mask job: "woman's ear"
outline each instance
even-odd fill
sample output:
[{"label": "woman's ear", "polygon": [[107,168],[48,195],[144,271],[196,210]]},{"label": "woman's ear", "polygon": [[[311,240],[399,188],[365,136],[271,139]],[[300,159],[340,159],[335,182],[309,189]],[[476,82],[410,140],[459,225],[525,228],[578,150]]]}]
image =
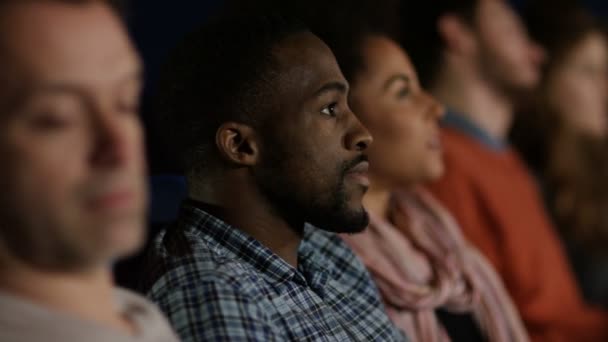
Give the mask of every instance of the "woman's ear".
[{"label": "woman's ear", "polygon": [[234,164],[244,166],[253,166],[259,161],[259,145],[258,136],[252,127],[244,124],[232,122],[226,122],[220,126],[216,132],[216,145],[219,151],[220,157],[225,161]]}]

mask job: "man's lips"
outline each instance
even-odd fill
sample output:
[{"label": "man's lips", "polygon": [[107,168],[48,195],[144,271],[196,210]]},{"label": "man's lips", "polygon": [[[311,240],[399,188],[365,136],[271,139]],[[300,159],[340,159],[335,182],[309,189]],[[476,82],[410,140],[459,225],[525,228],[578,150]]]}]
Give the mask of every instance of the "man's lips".
[{"label": "man's lips", "polygon": [[111,192],[106,193],[93,197],[88,203],[89,208],[95,211],[109,211],[120,210],[125,209],[131,207],[135,199],[135,193],[131,191],[127,190],[119,190]]},{"label": "man's lips", "polygon": [[365,187],[370,187],[369,172],[369,162],[365,161],[362,161],[347,172],[346,177],[356,182]]}]

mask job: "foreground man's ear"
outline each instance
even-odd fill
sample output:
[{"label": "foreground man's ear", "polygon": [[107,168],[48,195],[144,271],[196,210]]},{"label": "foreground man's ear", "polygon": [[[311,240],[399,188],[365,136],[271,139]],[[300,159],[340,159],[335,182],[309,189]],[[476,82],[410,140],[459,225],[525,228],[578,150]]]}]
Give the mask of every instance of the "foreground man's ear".
[{"label": "foreground man's ear", "polygon": [[229,163],[244,166],[253,166],[258,162],[259,156],[259,147],[258,136],[253,128],[244,124],[232,122],[228,122],[221,125],[216,132],[216,145],[222,160]]}]

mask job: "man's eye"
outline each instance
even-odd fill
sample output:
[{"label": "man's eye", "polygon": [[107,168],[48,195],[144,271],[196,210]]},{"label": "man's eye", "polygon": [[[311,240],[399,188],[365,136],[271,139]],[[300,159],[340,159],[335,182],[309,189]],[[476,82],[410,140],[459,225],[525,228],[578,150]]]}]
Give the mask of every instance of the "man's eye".
[{"label": "man's eye", "polygon": [[410,89],[406,87],[400,89],[398,93],[397,94],[398,98],[404,98],[408,97],[410,93]]},{"label": "man's eye", "polygon": [[120,114],[134,115],[138,115],[139,113],[140,107],[139,109],[139,104],[135,103],[123,103],[125,104],[120,104],[117,109]]},{"label": "man's eye", "polygon": [[68,119],[55,116],[51,115],[44,115],[38,117],[33,120],[32,124],[36,129],[46,131],[66,129],[72,124],[72,121]]},{"label": "man's eye", "polygon": [[321,113],[328,116],[335,117],[336,115],[336,110],[337,104],[335,103],[333,103],[329,105],[322,109]]}]

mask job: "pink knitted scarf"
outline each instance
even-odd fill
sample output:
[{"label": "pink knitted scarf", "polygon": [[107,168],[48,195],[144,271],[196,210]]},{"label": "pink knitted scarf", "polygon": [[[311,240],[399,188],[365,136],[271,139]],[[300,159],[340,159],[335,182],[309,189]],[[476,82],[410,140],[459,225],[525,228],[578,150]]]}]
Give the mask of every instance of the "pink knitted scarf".
[{"label": "pink knitted scarf", "polygon": [[425,191],[419,189],[414,192],[399,192],[392,197],[389,218],[371,217],[370,225],[364,233],[342,236],[363,261],[371,273],[383,297],[389,317],[415,342],[442,342],[450,340],[435,315],[435,310],[441,308],[454,313],[470,312],[488,339],[494,342],[527,342],[528,336],[517,311],[497,274],[485,258],[465,240],[457,224],[450,214]]}]

